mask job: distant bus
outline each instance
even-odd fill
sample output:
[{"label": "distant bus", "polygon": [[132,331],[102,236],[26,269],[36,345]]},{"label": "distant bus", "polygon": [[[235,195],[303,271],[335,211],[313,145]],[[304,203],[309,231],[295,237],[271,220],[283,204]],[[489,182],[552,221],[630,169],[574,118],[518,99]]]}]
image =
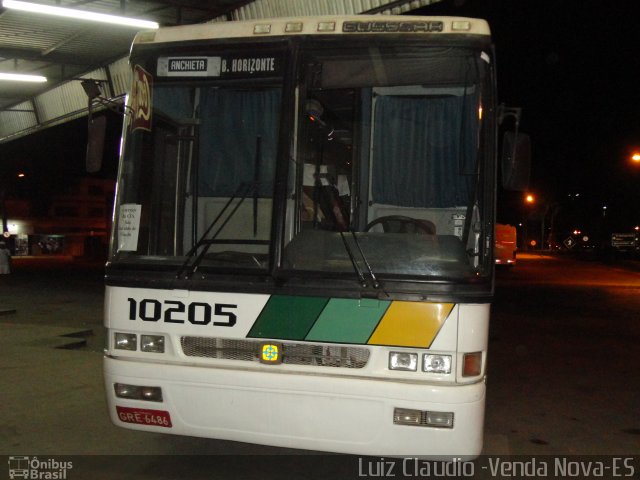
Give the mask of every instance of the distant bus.
[{"label": "distant bus", "polygon": [[503,224],[496,224],[495,235],[495,263],[499,265],[515,266],[516,262],[517,242],[517,234],[515,226]]},{"label": "distant bus", "polygon": [[637,230],[633,232],[615,233],[611,234],[611,247],[615,250],[621,252],[640,252],[640,234]]},{"label": "distant bus", "polygon": [[482,452],[489,311],[493,293],[498,108],[493,50],[488,24],[483,20],[444,17],[330,16],[213,23],[142,32],[135,38],[130,59],[134,78],[123,135],[111,247],[106,273],[105,327],[109,330],[104,369],[110,415],[116,425],[137,430],[224,439],[293,448],[375,455],[475,456]]}]

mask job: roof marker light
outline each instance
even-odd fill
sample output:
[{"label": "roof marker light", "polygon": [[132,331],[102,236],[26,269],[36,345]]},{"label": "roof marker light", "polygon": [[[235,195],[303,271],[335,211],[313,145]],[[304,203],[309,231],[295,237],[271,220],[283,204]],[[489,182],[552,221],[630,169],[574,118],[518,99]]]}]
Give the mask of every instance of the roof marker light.
[{"label": "roof marker light", "polygon": [[105,14],[83,10],[31,3],[15,0],[2,0],[2,7],[26,12],[44,14],[62,17],[99,22],[131,27],[140,28],[155,29],[159,28],[159,24],[155,22],[146,20]]},{"label": "roof marker light", "polygon": [[328,21],[326,22],[322,22],[318,23],[317,31],[320,32],[328,32],[335,31],[336,25],[336,23],[332,21]]},{"label": "roof marker light", "polygon": [[294,32],[302,32],[303,28],[303,23],[301,22],[291,22],[286,24],[285,28],[285,32],[291,33]]},{"label": "roof marker light", "polygon": [[467,31],[471,30],[471,22],[467,21],[453,21],[452,24],[452,30],[455,31]]},{"label": "roof marker light", "polygon": [[271,24],[257,24],[255,25],[254,26],[253,33],[256,34],[269,34],[271,31]]}]

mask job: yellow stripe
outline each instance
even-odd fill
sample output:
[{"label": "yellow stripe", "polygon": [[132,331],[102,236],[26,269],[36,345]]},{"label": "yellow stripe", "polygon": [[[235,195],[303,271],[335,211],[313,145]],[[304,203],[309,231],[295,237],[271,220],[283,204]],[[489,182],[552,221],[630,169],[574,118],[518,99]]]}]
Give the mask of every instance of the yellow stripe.
[{"label": "yellow stripe", "polygon": [[430,303],[393,301],[370,338],[368,344],[378,345],[401,346],[427,348],[431,345],[442,325],[455,305],[451,303]]}]

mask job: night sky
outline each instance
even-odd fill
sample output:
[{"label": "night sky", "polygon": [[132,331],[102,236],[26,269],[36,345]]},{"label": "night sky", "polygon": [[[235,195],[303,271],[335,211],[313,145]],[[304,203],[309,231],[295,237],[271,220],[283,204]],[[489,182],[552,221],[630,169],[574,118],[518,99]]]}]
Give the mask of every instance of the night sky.
[{"label": "night sky", "polygon": [[[527,218],[535,220],[541,211],[556,212],[557,229],[589,229],[604,237],[610,230],[630,230],[640,223],[640,165],[633,166],[628,159],[632,150],[640,148],[640,29],[634,1],[556,0],[445,0],[410,14],[445,14],[486,18],[491,26],[496,47],[500,102],[523,108],[521,130],[531,135],[533,151],[531,190],[539,201],[533,208],[524,206],[521,193],[500,192],[498,207],[500,222],[517,223]],[[24,194],[35,191],[46,194],[84,174],[86,118],[9,143],[0,145],[0,175],[12,175],[14,170],[26,170],[29,176],[15,192]],[[106,166],[100,175],[115,178],[120,121],[110,117],[111,142],[107,145]],[[607,215],[601,215],[606,204]]]},{"label": "night sky", "polygon": [[[640,223],[640,165],[633,166],[629,160],[630,152],[640,148],[640,50],[637,1],[558,0],[548,1],[516,0],[445,0],[440,3],[421,9],[420,14],[446,14],[484,18],[489,21],[496,47],[499,100],[509,106],[523,107],[521,130],[531,135],[533,156],[531,190],[539,199],[537,209],[557,210],[558,228],[588,230],[602,235],[611,230],[629,230]],[[524,208],[521,195],[503,193],[499,198],[499,220],[512,223],[519,221],[528,214],[530,207]],[[606,219],[601,215],[606,204]]]}]

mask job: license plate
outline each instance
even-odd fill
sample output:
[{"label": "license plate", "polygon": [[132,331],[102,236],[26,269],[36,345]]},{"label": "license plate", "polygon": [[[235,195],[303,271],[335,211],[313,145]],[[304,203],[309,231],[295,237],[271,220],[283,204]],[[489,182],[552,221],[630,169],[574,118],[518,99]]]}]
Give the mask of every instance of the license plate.
[{"label": "license plate", "polygon": [[121,422],[163,427],[172,427],[170,415],[168,411],[134,408],[116,406],[117,413]]}]

